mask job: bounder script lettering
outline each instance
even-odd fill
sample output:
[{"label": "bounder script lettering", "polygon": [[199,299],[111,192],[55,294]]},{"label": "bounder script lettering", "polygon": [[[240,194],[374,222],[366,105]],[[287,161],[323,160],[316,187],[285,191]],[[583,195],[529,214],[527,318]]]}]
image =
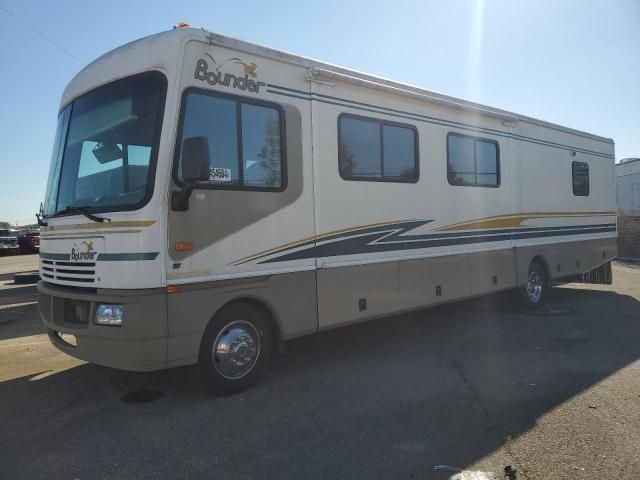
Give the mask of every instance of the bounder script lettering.
[{"label": "bounder script lettering", "polygon": [[231,87],[242,91],[246,90],[253,93],[259,93],[260,87],[266,85],[264,82],[256,81],[250,78],[248,73],[245,73],[244,76],[238,76],[228,73],[223,73],[219,70],[209,70],[209,64],[203,59],[199,59],[196,66],[194,78],[198,80],[205,81],[211,85],[231,86]]}]

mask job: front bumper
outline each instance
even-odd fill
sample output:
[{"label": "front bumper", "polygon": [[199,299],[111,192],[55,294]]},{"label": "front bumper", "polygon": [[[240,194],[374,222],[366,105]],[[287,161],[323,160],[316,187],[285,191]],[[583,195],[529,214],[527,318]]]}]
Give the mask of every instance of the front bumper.
[{"label": "front bumper", "polygon": [[[74,357],[96,364],[125,370],[140,371],[149,371],[167,368],[167,309],[166,294],[162,289],[118,290],[94,289],[87,291],[74,288],[57,286],[40,280],[38,284],[38,307],[40,315],[53,345],[62,351]],[[96,325],[93,321],[98,303],[115,303],[124,305],[123,326]],[[60,334],[75,335],[76,345],[66,342]]]}]

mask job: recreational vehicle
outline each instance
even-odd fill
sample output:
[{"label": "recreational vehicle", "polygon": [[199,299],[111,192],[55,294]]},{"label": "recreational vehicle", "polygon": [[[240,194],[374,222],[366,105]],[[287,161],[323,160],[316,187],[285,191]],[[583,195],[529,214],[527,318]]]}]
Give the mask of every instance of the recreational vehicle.
[{"label": "recreational vehicle", "polygon": [[95,60],[73,78],[62,96],[46,194],[41,213],[39,311],[53,345],[70,355],[93,363],[127,370],[146,371],[196,364],[203,378],[218,391],[238,391],[258,381],[271,357],[288,339],[368,319],[510,289],[519,289],[525,302],[539,305],[550,281],[595,270],[616,256],[616,219],[613,140],[219,35],[202,29],[182,27],[134,41]]}]

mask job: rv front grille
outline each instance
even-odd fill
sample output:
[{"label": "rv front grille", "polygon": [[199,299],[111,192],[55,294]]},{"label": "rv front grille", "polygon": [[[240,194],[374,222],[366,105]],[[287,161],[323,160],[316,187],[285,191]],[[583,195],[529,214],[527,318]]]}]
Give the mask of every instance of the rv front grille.
[{"label": "rv front grille", "polygon": [[57,280],[65,282],[95,283],[95,262],[75,262],[48,260],[41,259],[40,273],[43,279],[52,280]]}]

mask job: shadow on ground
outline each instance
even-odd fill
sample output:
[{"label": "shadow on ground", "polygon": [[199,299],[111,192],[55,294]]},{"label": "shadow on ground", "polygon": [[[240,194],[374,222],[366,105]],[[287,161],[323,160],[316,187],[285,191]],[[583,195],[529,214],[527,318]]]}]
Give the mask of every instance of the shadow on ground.
[{"label": "shadow on ground", "polygon": [[0,305],[6,305],[23,301],[28,301],[37,299],[37,289],[36,285],[20,285],[9,283],[7,288],[0,289]]},{"label": "shadow on ground", "polygon": [[45,329],[39,319],[37,311],[37,289],[35,285],[15,285],[10,283],[0,290],[0,341],[34,335],[44,333]]},{"label": "shadow on ground", "polygon": [[[223,398],[204,395],[190,381],[185,368],[149,374],[126,373],[87,364],[37,380],[27,377],[0,383],[0,476],[8,478],[144,478],[449,478],[432,470],[435,464],[468,466],[531,428],[542,415],[633,362],[640,356],[640,304],[634,298],[612,292],[564,288],[551,290],[550,301],[560,309],[574,306],[575,313],[539,317],[516,311],[493,298],[429,309],[335,330],[289,342],[286,354],[277,358],[269,376],[260,385],[242,394]],[[120,401],[122,394],[140,389],[164,392],[164,396],[148,404],[127,404]]]}]

